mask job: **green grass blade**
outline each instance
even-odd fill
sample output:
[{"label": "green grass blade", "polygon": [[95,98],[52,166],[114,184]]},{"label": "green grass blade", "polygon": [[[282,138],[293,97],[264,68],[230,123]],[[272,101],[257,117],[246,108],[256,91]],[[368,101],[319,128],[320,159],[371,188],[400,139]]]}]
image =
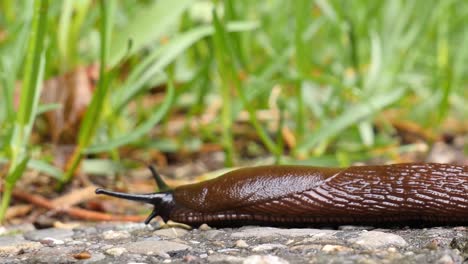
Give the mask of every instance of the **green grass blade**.
[{"label": "green grass blade", "polygon": [[33,169],[37,171],[53,177],[57,179],[61,179],[63,177],[63,173],[61,170],[45,161],[36,159],[30,159],[28,163],[28,168]]},{"label": "green grass blade", "polygon": [[[207,36],[213,34],[214,30],[213,26],[203,26],[181,34],[173,39],[166,45],[154,51],[138,66],[132,72],[120,91],[113,97],[114,107],[117,111],[121,109],[139,93],[147,82],[154,78],[155,74],[162,73],[165,67],[166,67],[176,59],[185,51],[195,43]],[[244,22],[233,22],[228,25],[228,30],[232,32],[249,31],[254,29],[259,26],[258,22],[252,21],[253,22],[248,21]]]},{"label": "green grass blade", "polygon": [[336,136],[342,131],[360,121],[370,117],[384,108],[400,99],[404,94],[405,89],[401,88],[391,92],[370,97],[365,101],[359,104],[350,107],[341,115],[316,131],[305,138],[304,143],[297,148],[297,152],[302,153],[317,145],[327,141]]},{"label": "green grass blade", "polygon": [[47,16],[49,4],[48,0],[37,0],[34,4],[34,12],[31,30],[24,74],[23,86],[18,113],[10,139],[9,146],[9,157],[10,161],[8,173],[4,180],[5,185],[5,189],[2,195],[2,201],[0,209],[0,222],[4,221],[3,220],[10,201],[12,192],[17,180],[21,177],[28,162],[29,158],[26,147],[35,117],[36,117],[41,84],[45,66],[44,45],[46,33],[47,20]]},{"label": "green grass blade", "polygon": [[133,142],[139,139],[150,132],[150,131],[157,123],[163,119],[170,109],[174,102],[175,98],[175,89],[173,83],[169,81],[168,86],[168,92],[164,101],[158,108],[157,110],[153,111],[150,117],[142,124],[137,127],[129,133],[121,136],[108,142],[94,145],[86,149],[84,153],[95,153],[107,151],[111,150],[116,148]]},{"label": "green grass blade", "polygon": [[110,54],[109,63],[110,66],[115,66],[127,52],[127,43],[130,38],[132,41],[132,49],[127,55],[131,55],[140,50],[152,42],[163,36],[170,27],[177,23],[181,14],[189,7],[193,0],[180,0],[176,1],[170,0],[161,0],[157,1],[153,1],[153,3],[150,7],[142,5],[139,10],[126,27],[113,38]]},{"label": "green grass blade", "polygon": [[97,88],[88,107],[81,125],[78,137],[78,144],[83,148],[87,147],[90,143],[98,126],[104,106],[109,87],[107,80],[106,65],[107,65],[109,50],[110,33],[112,24],[109,12],[112,7],[115,3],[112,1],[101,0],[100,3],[102,19],[100,31],[101,35],[100,60],[99,80]]},{"label": "green grass blade", "polygon": [[112,18],[115,11],[115,1],[105,0],[100,0],[100,7],[101,20],[100,27],[100,60],[99,79],[96,91],[94,93],[90,104],[87,109],[78,134],[78,145],[74,152],[70,161],[69,162],[69,166],[58,186],[60,190],[66,182],[70,181],[76,169],[80,163],[82,156],[82,151],[89,146],[98,128],[108,93],[109,87],[108,79],[108,74],[106,70],[109,52],[110,35],[112,30]]}]

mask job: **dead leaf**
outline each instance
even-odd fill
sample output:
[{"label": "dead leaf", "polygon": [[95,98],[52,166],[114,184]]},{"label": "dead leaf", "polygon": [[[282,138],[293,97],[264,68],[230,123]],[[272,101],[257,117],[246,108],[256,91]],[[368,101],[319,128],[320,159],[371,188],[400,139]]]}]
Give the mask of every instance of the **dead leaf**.
[{"label": "dead leaf", "polygon": [[59,104],[63,107],[44,113],[48,127],[46,131],[50,131],[51,137],[53,143],[68,144],[75,143],[78,129],[82,118],[91,100],[93,92],[95,88],[95,84],[98,78],[98,65],[94,64],[86,67],[79,67],[63,75],[45,81],[40,100],[42,104]]}]

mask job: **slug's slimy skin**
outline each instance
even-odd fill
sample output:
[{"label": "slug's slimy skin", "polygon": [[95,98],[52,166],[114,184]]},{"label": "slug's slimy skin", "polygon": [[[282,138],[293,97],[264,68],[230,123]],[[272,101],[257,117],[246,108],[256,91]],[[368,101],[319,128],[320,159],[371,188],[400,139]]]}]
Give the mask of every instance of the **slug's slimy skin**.
[{"label": "slug's slimy skin", "polygon": [[274,226],[334,226],[347,224],[358,225],[468,225],[468,166],[441,164],[408,163],[404,164],[373,166],[360,166],[345,168],[327,168],[303,166],[264,166],[241,169],[229,172],[213,180],[178,187],[171,191],[151,194],[134,195],[119,193],[99,189],[95,192],[117,197],[148,202],[155,206],[154,211],[145,222],[148,223],[155,215],[160,215],[165,220],[171,220],[195,226],[205,223],[212,226],[237,226],[247,224],[254,224]]}]

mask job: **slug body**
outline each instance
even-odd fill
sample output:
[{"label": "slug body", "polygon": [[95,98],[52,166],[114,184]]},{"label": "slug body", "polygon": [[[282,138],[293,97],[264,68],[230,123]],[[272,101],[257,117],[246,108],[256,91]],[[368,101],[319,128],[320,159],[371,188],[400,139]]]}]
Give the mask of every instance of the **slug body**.
[{"label": "slug body", "polygon": [[441,164],[407,163],[401,164],[374,166],[358,166],[346,168],[327,168],[303,166],[264,166],[241,169],[229,172],[213,180],[178,187],[171,191],[138,195],[119,193],[99,189],[95,192],[127,199],[147,202],[154,205],[155,209],[145,222],[147,223],[158,214],[165,220],[171,220],[195,226],[205,223],[212,226],[236,226],[250,224],[274,226],[335,226],[348,224],[381,226],[392,225],[468,225],[468,166]]}]

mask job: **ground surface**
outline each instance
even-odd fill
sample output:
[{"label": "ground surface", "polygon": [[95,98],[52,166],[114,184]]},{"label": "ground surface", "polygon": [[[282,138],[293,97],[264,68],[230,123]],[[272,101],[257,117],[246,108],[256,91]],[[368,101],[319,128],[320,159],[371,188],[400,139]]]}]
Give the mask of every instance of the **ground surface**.
[{"label": "ground surface", "polygon": [[3,234],[0,238],[0,263],[220,263],[400,263],[468,263],[468,227],[413,229],[379,229],[345,226],[336,230],[328,229],[288,229],[261,227],[246,227],[231,229],[212,229],[206,226],[198,229],[188,230],[176,227],[159,229],[158,223],[149,225],[130,223],[107,223],[94,225],[86,224],[76,226],[68,225],[63,228],[52,228],[37,230],[31,225],[12,226],[1,230]]}]

